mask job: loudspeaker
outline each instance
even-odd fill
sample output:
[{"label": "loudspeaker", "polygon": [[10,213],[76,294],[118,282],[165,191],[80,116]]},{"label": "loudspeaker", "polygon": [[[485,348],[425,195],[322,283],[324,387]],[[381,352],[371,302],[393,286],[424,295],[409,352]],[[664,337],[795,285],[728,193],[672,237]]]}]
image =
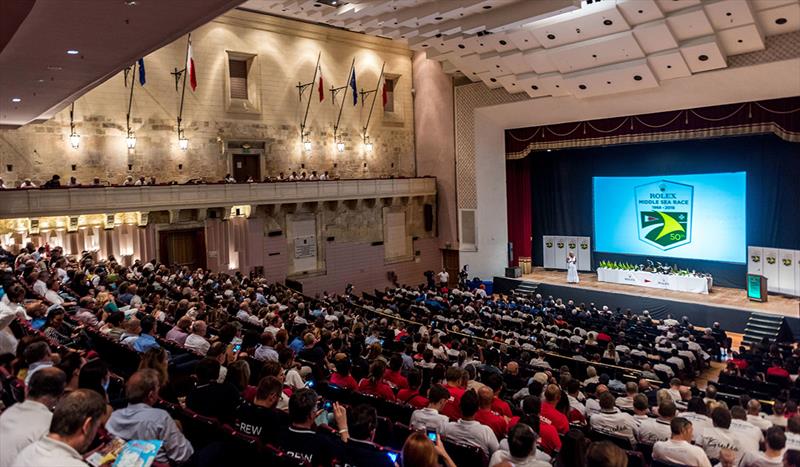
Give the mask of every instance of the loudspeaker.
[{"label": "loudspeaker", "polygon": [[518,267],[507,267],[505,270],[505,276],[511,278],[517,278],[521,277],[521,269]]},{"label": "loudspeaker", "polygon": [[429,203],[425,203],[423,207],[424,225],[425,231],[429,232],[433,230],[433,205]]}]

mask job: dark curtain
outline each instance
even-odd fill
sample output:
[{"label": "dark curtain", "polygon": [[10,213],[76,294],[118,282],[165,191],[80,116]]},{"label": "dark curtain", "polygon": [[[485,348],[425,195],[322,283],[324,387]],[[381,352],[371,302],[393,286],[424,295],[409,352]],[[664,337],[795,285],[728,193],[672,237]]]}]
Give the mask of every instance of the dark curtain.
[{"label": "dark curtain", "polygon": [[532,213],[532,203],[530,166],[527,160],[509,160],[507,164],[506,178],[507,182],[507,212],[509,239],[513,246],[513,257],[512,266],[516,266],[520,257],[531,257]]},{"label": "dark curtain", "polygon": [[[792,249],[800,249],[800,144],[787,142],[774,135],[759,135],[714,139],[612,146],[533,153],[522,161],[527,162],[530,175],[531,196],[530,213],[533,242],[533,263],[543,265],[542,235],[593,236],[592,176],[650,176],[747,171],[747,245]],[[734,264],[711,261],[648,257],[647,258],[713,274],[717,285],[732,287],[744,287],[747,264]],[[621,260],[640,264],[646,257],[593,252],[594,267],[601,260]],[[509,238],[519,239],[523,235],[514,233],[519,215],[510,206],[517,203],[509,193]],[[520,161],[508,161],[509,183],[522,171],[517,165]]]}]

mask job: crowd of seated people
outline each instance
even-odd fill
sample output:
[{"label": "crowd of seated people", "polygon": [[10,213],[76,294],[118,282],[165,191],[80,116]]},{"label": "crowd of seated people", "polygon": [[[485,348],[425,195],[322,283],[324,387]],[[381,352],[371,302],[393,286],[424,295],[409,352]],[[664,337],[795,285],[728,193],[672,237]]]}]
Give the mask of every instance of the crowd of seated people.
[{"label": "crowd of seated people", "polygon": [[[88,183],[79,183],[77,176],[71,176],[68,182],[63,183],[60,175],[55,174],[48,180],[38,184],[29,178],[24,178],[16,184],[9,186],[0,177],[0,190],[19,189],[51,189],[64,188],[120,186],[124,187],[133,186],[179,185],[177,181],[160,182],[153,176],[140,176],[136,177],[129,175],[124,178],[122,182],[103,181],[100,177],[95,177]],[[229,173],[217,182],[194,178],[182,183],[190,185],[221,183],[225,184],[248,183],[266,183],[339,180],[339,177],[326,171],[319,172],[315,170],[308,171],[302,170],[289,173],[280,172],[274,176],[267,176],[260,180],[250,177],[238,180]],[[403,178],[395,175],[391,175],[379,178]]]},{"label": "crowd of seated people", "polygon": [[[58,248],[40,250],[30,246],[15,257],[4,256],[0,265],[0,369],[3,411],[0,415],[0,466],[83,466],[83,456],[114,438],[162,440],[157,465],[231,465],[242,462],[271,462],[277,465],[426,466],[601,466],[652,465],[796,466],[800,460],[800,417],[797,406],[799,347],[765,343],[733,353],[735,367],[701,391],[695,376],[723,354],[729,342],[723,329],[696,330],[689,322],[539,296],[490,295],[481,287],[448,288],[439,283],[399,287],[362,295],[325,293],[313,298],[253,275],[227,274],[138,261],[126,268],[113,259],[69,258]],[[773,394],[751,398],[758,391],[725,392],[751,378]]]}]

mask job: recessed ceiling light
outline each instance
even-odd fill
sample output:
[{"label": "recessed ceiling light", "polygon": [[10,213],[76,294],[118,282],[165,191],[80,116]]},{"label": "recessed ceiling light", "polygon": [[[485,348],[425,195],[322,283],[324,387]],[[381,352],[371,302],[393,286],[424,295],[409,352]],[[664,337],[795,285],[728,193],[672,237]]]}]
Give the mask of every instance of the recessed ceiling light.
[{"label": "recessed ceiling light", "polygon": [[777,18],[775,21],[776,24],[781,25],[785,24],[787,23],[787,19],[782,17],[781,18]]},{"label": "recessed ceiling light", "polygon": [[579,87],[579,89],[583,90],[587,89],[587,86],[585,84],[581,84],[577,87]]},{"label": "recessed ceiling light", "polygon": [[21,98],[15,97],[11,99],[12,102],[17,103],[21,102],[22,100]]},{"label": "recessed ceiling light", "polygon": [[540,88],[536,85],[532,85],[531,87],[533,90],[537,90]]},{"label": "recessed ceiling light", "polygon": [[642,76],[638,75],[634,75],[633,79],[636,81],[641,81],[643,79]]},{"label": "recessed ceiling light", "polygon": [[552,149],[547,149],[546,152],[552,152]]},{"label": "recessed ceiling light", "polygon": [[553,34],[548,34],[546,37],[550,40],[553,40],[557,37]]},{"label": "recessed ceiling light", "polygon": [[484,8],[483,9],[487,10],[492,8],[492,6],[490,5],[486,5],[482,7]]},{"label": "recessed ceiling light", "polygon": [[134,6],[137,4],[137,0],[124,0],[124,4],[127,6]]},{"label": "recessed ceiling light", "polygon": [[443,19],[443,17],[440,16],[433,18],[437,21],[439,21]]},{"label": "recessed ceiling light", "polygon": [[490,78],[490,81],[494,83],[495,82],[497,81],[496,78]]},{"label": "recessed ceiling light", "polygon": [[69,55],[76,55],[80,53],[78,50],[72,49],[70,49],[65,52]]},{"label": "recessed ceiling light", "polygon": [[499,43],[502,47],[503,46],[507,45],[507,41],[503,40],[500,40]]},{"label": "recessed ceiling light", "polygon": [[703,54],[702,54],[698,56],[698,60],[701,61],[706,61],[710,58],[707,55]]},{"label": "recessed ceiling light", "polygon": [[609,26],[613,24],[613,21],[609,19],[607,19],[603,21],[603,23],[604,25]]},{"label": "recessed ceiling light", "polygon": [[463,44],[458,44],[458,48],[463,49],[465,49],[465,45]]},{"label": "recessed ceiling light", "polygon": [[743,43],[743,40],[742,39],[738,39],[737,42],[739,43]]}]

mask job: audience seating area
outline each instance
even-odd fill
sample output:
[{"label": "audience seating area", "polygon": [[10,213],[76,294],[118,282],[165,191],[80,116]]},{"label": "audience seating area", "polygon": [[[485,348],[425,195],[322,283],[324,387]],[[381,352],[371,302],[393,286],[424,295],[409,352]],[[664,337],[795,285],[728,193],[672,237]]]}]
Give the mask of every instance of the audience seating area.
[{"label": "audience seating area", "polygon": [[[62,262],[57,248],[42,256],[32,249],[4,262],[0,360],[2,408],[0,437],[10,436],[2,417],[12,417],[25,400],[26,388],[39,395],[39,384],[51,389],[59,373],[43,369],[54,367],[62,371],[61,405],[87,390],[96,392],[113,412],[87,450],[91,451],[120,436],[119,428],[133,407],[150,417],[169,416],[182,431],[164,435],[157,465],[404,465],[428,448],[443,465],[484,467],[502,464],[651,466],[678,465],[667,449],[687,440],[703,450],[705,462],[733,458],[740,465],[764,465],[800,448],[798,345],[761,344],[733,350],[723,328],[696,329],[685,319],[652,320],[646,310],[615,310],[612,304],[573,303],[560,298],[523,295],[494,296],[463,284],[453,289],[433,282],[369,292],[308,296],[256,276],[230,275],[136,261],[132,267],[123,267],[112,258],[98,263],[87,256]],[[724,367],[716,382],[697,384],[713,367]],[[438,436],[442,443],[416,442],[419,430]],[[127,436],[155,436],[134,423]],[[193,454],[184,460],[169,457],[181,446]],[[609,462],[594,463],[598,455]]]}]

